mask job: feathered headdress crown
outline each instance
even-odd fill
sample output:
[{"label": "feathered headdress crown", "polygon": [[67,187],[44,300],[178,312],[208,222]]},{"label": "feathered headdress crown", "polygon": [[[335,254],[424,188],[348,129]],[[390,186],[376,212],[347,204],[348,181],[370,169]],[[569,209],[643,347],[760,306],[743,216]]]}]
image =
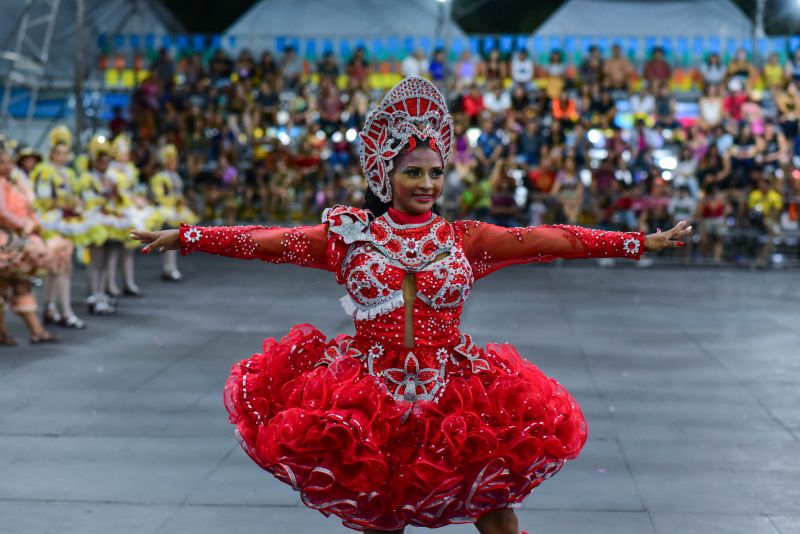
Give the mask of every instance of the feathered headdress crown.
[{"label": "feathered headdress crown", "polygon": [[161,148],[159,153],[161,162],[165,163],[170,160],[178,157],[178,152],[176,147],[171,144],[167,144]]},{"label": "feathered headdress crown", "polygon": [[111,147],[106,137],[101,135],[98,135],[93,137],[89,143],[88,147],[88,151],[91,158],[93,160],[97,159],[100,155],[105,154],[111,154]]},{"label": "feathered headdress crown", "polygon": [[65,144],[68,148],[72,148],[71,147],[72,136],[70,130],[66,126],[62,125],[58,125],[51,130],[48,135],[49,140],[51,148],[59,144]]},{"label": "feathered headdress crown", "polygon": [[130,137],[126,134],[120,133],[113,139],[112,144],[112,154],[115,158],[119,158],[121,154],[129,154],[131,149],[131,141]]}]

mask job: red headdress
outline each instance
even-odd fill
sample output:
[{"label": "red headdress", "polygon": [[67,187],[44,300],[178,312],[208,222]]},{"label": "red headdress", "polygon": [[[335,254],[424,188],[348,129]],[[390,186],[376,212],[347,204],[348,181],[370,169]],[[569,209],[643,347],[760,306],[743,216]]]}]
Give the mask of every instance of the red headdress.
[{"label": "red headdress", "polygon": [[444,166],[449,161],[453,139],[453,121],[447,109],[444,98],[435,86],[428,80],[420,77],[407,77],[389,91],[377,109],[370,114],[361,132],[360,159],[363,172],[373,193],[383,202],[390,202],[392,195],[389,174],[393,168],[393,159],[409,144],[412,151],[416,142],[414,137],[427,142],[431,148],[441,154]]}]

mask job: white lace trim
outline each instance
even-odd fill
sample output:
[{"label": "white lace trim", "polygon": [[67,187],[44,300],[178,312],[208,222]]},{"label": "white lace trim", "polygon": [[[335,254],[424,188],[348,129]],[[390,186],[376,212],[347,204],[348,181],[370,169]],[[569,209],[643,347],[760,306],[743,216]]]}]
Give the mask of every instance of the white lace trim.
[{"label": "white lace trim", "polygon": [[358,305],[349,294],[343,296],[340,300],[342,307],[348,315],[353,316],[355,320],[370,320],[381,314],[390,312],[404,305],[403,295],[401,290],[397,290],[386,300],[378,304],[365,308]]}]

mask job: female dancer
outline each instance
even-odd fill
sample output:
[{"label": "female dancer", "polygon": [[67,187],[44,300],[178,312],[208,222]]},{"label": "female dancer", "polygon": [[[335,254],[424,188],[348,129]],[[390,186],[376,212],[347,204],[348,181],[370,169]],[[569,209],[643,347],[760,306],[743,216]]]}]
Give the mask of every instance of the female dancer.
[{"label": "female dancer", "polygon": [[4,323],[4,307],[8,298],[11,303],[11,309],[21,317],[29,330],[31,343],[57,342],[58,338],[44,329],[37,317],[37,304],[30,278],[57,267],[56,260],[70,257],[71,245],[68,241],[56,238],[50,242],[50,249],[38,235],[40,228],[32,206],[33,196],[28,184],[23,180],[24,174],[15,170],[11,154],[0,147],[0,303],[3,307],[0,317],[0,345],[16,345],[16,341],[7,334]]},{"label": "female dancer", "polygon": [[679,245],[676,239],[689,233],[684,223],[658,234],[608,232],[563,225],[508,229],[473,221],[449,222],[432,211],[441,193],[452,142],[452,121],[439,91],[425,79],[410,76],[392,88],[361,131],[361,163],[369,185],[366,209],[338,206],[325,211],[321,225],[293,228],[188,226],[159,232],[135,232],[149,250],[181,250],[182,255],[197,251],[331,270],[348,291],[341,304],[355,319],[355,336],[340,335],[330,340],[310,325],[297,325],[282,340],[266,339],[261,353],[235,364],[225,388],[225,403],[243,448],[259,466],[300,492],[303,502],[327,515],[335,514],[356,531],[402,533],[406,525],[434,527],[473,521],[481,533],[519,534],[515,508],[541,483],[578,455],[587,437],[586,422],[576,402],[562,386],[537,369],[508,344],[479,347],[459,329],[462,307],[475,280],[508,265],[556,259],[617,256],[638,259],[644,251]]},{"label": "female dancer", "polygon": [[87,301],[90,314],[109,315],[115,313],[114,305],[106,293],[111,272],[110,257],[118,254],[123,241],[127,239],[130,223],[124,212],[129,201],[120,191],[118,184],[124,179],[121,174],[110,168],[111,160],[111,148],[109,142],[102,136],[95,136],[89,144],[90,169],[80,177],[80,190],[85,210],[94,223],[91,234],[92,239],[88,246],[90,255],[89,272],[91,293]]},{"label": "female dancer", "polygon": [[[65,126],[58,126],[49,133],[50,147],[49,161],[39,163],[31,173],[32,186],[36,196],[35,206],[39,213],[43,229],[43,237],[48,240],[54,237],[62,237],[72,241],[73,245],[86,246],[90,240],[90,225],[82,214],[82,202],[80,197],[78,180],[74,171],[68,165],[71,143],[71,134]],[[71,286],[72,262],[71,257],[62,270],[54,271],[45,279],[45,303],[44,324],[54,323],[64,327],[82,329],[86,327],[85,323],[76,316],[71,306]],[[56,305],[57,299],[61,306],[60,313]]]},{"label": "female dancer", "polygon": [[[176,226],[182,222],[196,223],[199,219],[185,204],[183,193],[183,180],[178,172],[179,158],[175,145],[166,145],[161,149],[160,158],[164,169],[153,176],[150,181],[151,191],[160,212],[162,220],[169,226]],[[177,267],[177,252],[173,250],[167,250],[163,256],[162,275],[162,280],[176,282],[183,277]]]},{"label": "female dancer", "polygon": [[[122,176],[123,180],[118,183],[119,192],[129,199],[125,209],[125,214],[132,223],[132,228],[145,228],[149,230],[159,229],[163,226],[158,212],[147,200],[147,187],[140,184],[139,175],[139,170],[130,159],[131,149],[131,139],[125,134],[119,134],[112,142],[112,155],[114,159],[110,167]],[[119,253],[111,252],[109,259],[109,269],[108,292],[115,296],[119,295],[120,291],[116,282],[118,255],[121,255],[124,283],[123,294],[127,296],[141,297],[142,293],[135,281],[135,252],[138,242],[127,236]]]}]

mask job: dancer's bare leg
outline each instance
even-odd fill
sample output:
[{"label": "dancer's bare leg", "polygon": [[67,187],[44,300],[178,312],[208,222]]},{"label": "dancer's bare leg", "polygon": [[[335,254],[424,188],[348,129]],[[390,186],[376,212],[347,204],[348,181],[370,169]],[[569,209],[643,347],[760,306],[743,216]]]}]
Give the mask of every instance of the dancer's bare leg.
[{"label": "dancer's bare leg", "polygon": [[511,507],[503,509],[490,511],[479,518],[475,525],[480,534],[519,534],[519,524],[515,512]]},{"label": "dancer's bare leg", "polygon": [[14,297],[12,303],[12,310],[22,318],[31,335],[31,342],[53,341],[57,341],[58,338],[49,333],[42,325],[37,316],[37,304],[35,296],[33,292],[33,285],[29,280],[14,281],[13,288]]}]

